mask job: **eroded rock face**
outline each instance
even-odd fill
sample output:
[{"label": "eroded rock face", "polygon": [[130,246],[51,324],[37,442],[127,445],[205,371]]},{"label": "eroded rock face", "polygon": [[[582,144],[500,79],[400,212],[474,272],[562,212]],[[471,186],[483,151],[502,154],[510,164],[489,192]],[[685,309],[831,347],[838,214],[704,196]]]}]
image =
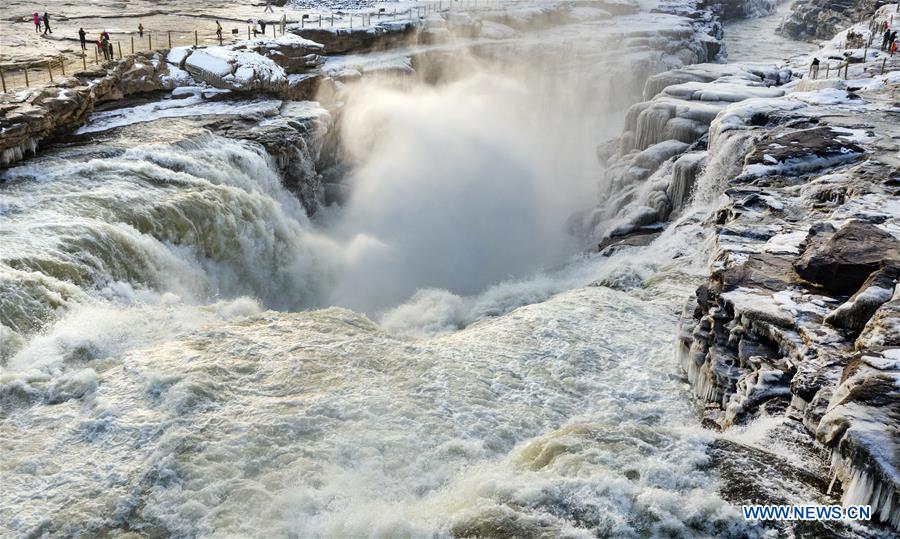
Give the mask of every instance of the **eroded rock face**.
[{"label": "eroded rock face", "polygon": [[331,115],[316,102],[298,102],[283,104],[277,116],[259,122],[242,118],[228,118],[208,126],[217,134],[225,137],[256,142],[264,147],[267,153],[272,156],[281,173],[285,187],[296,195],[310,216],[315,214],[326,201],[322,177],[317,168],[320,161],[320,157],[333,124]]},{"label": "eroded rock face", "polygon": [[601,197],[609,202],[584,218],[576,227],[586,241],[604,246],[630,234],[646,235],[648,226],[659,226],[684,207],[691,198],[697,177],[708,162],[706,147],[710,126],[720,113],[734,103],[761,97],[774,98],[783,96],[786,91],[778,86],[790,80],[791,71],[779,65],[745,64],[697,64],[651,76],[644,85],[644,95],[653,94],[649,100],[635,104],[627,111],[623,135],[598,149],[598,156],[607,166]]},{"label": "eroded rock face", "polygon": [[736,19],[763,16],[773,12],[777,4],[777,0],[711,0],[709,3],[717,8],[722,15],[723,19]]},{"label": "eroded rock face", "polygon": [[59,133],[67,131],[82,124],[97,103],[114,100],[133,94],[174,88],[175,84],[169,76],[168,66],[158,54],[146,53],[105,64],[104,68],[78,72],[61,80],[56,85],[36,88],[23,92],[21,98],[0,104],[0,129],[4,133],[0,140],[0,166],[9,165],[36,151],[42,141]]},{"label": "eroded rock face", "polygon": [[[830,451],[832,468],[843,504],[872,504],[876,519],[900,530],[900,389],[900,302],[897,290],[900,243],[900,213],[894,199],[892,152],[898,151],[897,142],[881,119],[880,94],[860,97],[844,96],[845,109],[836,110],[797,102],[789,96],[735,103],[722,109],[711,126],[707,162],[730,154],[729,166],[707,171],[701,181],[722,187],[728,200],[714,216],[716,244],[711,276],[686,305],[679,340],[679,357],[697,395],[708,403],[703,420],[723,430],[763,415],[781,414]],[[838,118],[853,125],[853,132],[864,136],[848,137],[849,129],[831,124]]]},{"label": "eroded rock face", "polygon": [[860,20],[867,20],[876,9],[891,2],[884,0],[798,0],[793,6],[791,15],[782,23],[782,31],[793,38],[802,40],[821,39],[830,39],[834,34]]},{"label": "eroded rock face", "polygon": [[387,49],[404,44],[414,43],[420,26],[412,21],[378,23],[373,26],[353,29],[349,28],[324,28],[314,27],[302,28],[295,26],[288,28],[289,31],[303,38],[322,44],[324,48],[323,53],[327,55],[344,54],[350,52],[356,53]]},{"label": "eroded rock face", "polygon": [[861,352],[849,362],[822,418],[815,433],[818,440],[834,450],[833,464],[837,475],[844,484],[843,502],[847,504],[869,504],[880,520],[900,530],[900,516],[897,512],[900,496],[900,393],[896,382],[900,365],[900,350],[896,349]]},{"label": "eroded rock face", "polygon": [[872,273],[885,266],[894,268],[889,274],[885,274],[887,279],[893,279],[900,264],[900,241],[892,235],[872,223],[860,220],[852,220],[836,231],[829,225],[811,228],[803,255],[794,262],[794,267],[800,277],[809,282],[822,286],[830,293],[844,295],[855,293]]},{"label": "eroded rock face", "polygon": [[872,349],[900,347],[900,288],[895,285],[894,292],[890,300],[881,305],[864,327],[862,332],[856,341],[856,349]]},{"label": "eroded rock face", "polygon": [[826,322],[835,327],[845,329],[854,334],[859,334],[880,307],[891,299],[900,271],[899,266],[886,266],[872,273],[855,294],[846,302],[833,311],[825,318]]}]

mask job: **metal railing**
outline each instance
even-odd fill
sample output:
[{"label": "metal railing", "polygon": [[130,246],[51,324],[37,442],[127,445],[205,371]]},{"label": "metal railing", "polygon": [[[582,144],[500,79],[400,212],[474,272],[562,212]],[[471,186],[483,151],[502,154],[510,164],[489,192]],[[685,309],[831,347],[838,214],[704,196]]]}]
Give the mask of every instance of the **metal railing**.
[{"label": "metal railing", "polygon": [[[88,40],[85,49],[76,53],[62,54],[37,62],[0,65],[0,88],[3,94],[55,82],[55,78],[87,69],[89,65],[99,66],[108,61],[118,60],[140,53],[165,51],[180,46],[222,45],[238,43],[243,37],[243,22],[239,28],[224,29],[221,36],[211,28],[177,31],[145,31],[141,33],[127,34],[120,39],[112,39],[113,48],[111,56],[105,56],[96,41]],[[299,19],[285,22],[293,27],[297,25],[301,28],[345,28],[350,29],[370,26],[386,21],[421,20],[436,12],[471,11],[491,10],[510,5],[540,5],[540,0],[426,0],[400,11],[383,8],[364,8],[354,11],[344,10],[293,12],[301,14]],[[276,37],[286,34],[286,28],[280,20],[265,21],[265,34],[254,24],[246,25],[247,39],[271,36]]]},{"label": "metal railing", "polygon": [[[825,65],[823,81],[831,78],[831,73],[834,72],[837,78],[841,78],[841,71],[843,71],[843,80],[849,79],[849,71],[851,65],[860,65],[860,75],[864,76],[868,73],[870,68],[874,68],[880,74],[884,75],[889,57],[884,57],[871,62],[862,61],[860,62],[851,62],[848,60],[840,63],[836,66],[832,67],[831,62],[826,62]],[[808,77],[814,80],[818,80],[823,71],[820,64],[817,70],[812,64],[807,73]]]}]

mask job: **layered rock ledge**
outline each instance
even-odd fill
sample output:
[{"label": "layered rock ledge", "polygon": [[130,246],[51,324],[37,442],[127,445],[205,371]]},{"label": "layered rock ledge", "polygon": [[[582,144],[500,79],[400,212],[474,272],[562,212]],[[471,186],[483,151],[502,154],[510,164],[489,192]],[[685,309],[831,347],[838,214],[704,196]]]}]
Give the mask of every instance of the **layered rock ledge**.
[{"label": "layered rock ledge", "polygon": [[[697,395],[705,404],[704,425],[723,431],[764,418],[778,418],[766,437],[789,436],[814,459],[820,447],[830,455],[830,476],[819,476],[812,461],[802,482],[818,492],[814,499],[872,506],[875,522],[900,530],[900,290],[897,286],[900,262],[900,166],[895,97],[900,81],[900,59],[869,50],[866,60],[884,69],[857,69],[860,78],[809,80],[796,70],[810,59],[799,58],[793,65],[721,64],[691,66],[650,77],[645,87],[645,101],[630,108],[622,135],[597,150],[607,167],[604,207],[582,217],[575,226],[608,253],[646,243],[671,220],[709,214],[707,225],[714,231],[710,251],[711,275],[684,307],[677,355]],[[757,503],[762,491],[735,493],[735,503]],[[714,456],[732,450],[726,438],[713,447]],[[846,50],[841,57],[863,57],[864,50]],[[752,458],[760,449],[739,449]],[[865,33],[868,19],[854,29]],[[883,18],[889,5],[875,15]]]},{"label": "layered rock ledge", "polygon": [[896,324],[898,261],[900,254],[900,178],[895,157],[898,147],[879,103],[883,89],[832,90],[840,104],[814,105],[802,102],[823,91],[786,99],[756,100],[725,109],[715,120],[710,137],[710,153],[740,147],[732,168],[720,177],[727,200],[715,213],[715,244],[712,254],[712,274],[684,309],[678,356],[698,396],[710,403],[705,418],[709,425],[725,429],[780,409],[833,454],[831,494],[840,489],[843,504],[871,504],[879,520],[898,528],[900,432],[900,325]]}]

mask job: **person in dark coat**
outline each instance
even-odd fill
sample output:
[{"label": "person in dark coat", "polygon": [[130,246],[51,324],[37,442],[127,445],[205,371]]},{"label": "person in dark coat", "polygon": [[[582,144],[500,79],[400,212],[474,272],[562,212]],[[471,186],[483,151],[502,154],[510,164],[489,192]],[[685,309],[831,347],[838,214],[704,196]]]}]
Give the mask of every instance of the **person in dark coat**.
[{"label": "person in dark coat", "polygon": [[888,29],[884,31],[882,44],[881,46],[881,50],[888,50],[888,45],[891,33],[890,29]]},{"label": "person in dark coat", "polygon": [[50,27],[50,21],[49,16],[47,12],[43,13],[44,33],[45,34],[49,33],[52,34],[52,31]]},{"label": "person in dark coat", "polygon": [[78,32],[80,44],[82,50],[86,50],[86,32],[82,29],[84,28],[80,28]]}]

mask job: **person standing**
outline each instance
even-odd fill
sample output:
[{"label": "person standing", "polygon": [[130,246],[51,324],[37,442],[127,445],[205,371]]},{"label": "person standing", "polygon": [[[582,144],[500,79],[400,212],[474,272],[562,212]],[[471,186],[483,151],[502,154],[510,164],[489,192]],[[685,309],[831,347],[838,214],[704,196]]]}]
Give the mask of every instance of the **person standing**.
[{"label": "person standing", "polygon": [[44,30],[44,36],[48,33],[52,34],[52,31],[50,27],[50,21],[49,16],[47,12],[44,12],[43,16]]},{"label": "person standing", "polygon": [[101,35],[101,45],[102,51],[106,60],[112,60],[111,51],[111,43],[109,35],[105,30]]},{"label": "person standing", "polygon": [[286,17],[286,13],[283,13],[282,17],[280,21],[280,26],[281,34],[283,35],[285,34],[286,24],[287,22]]},{"label": "person standing", "polygon": [[82,50],[86,50],[86,33],[83,28],[80,28],[78,32],[80,44]]},{"label": "person standing", "polygon": [[266,22],[262,20],[259,21],[260,29],[261,32],[263,36],[264,38],[266,34]]},{"label": "person standing", "polygon": [[888,50],[888,44],[890,37],[891,32],[889,28],[884,31],[882,44],[881,46],[881,50]]},{"label": "person standing", "polygon": [[36,33],[40,33],[41,29],[41,20],[39,15],[38,12],[34,12],[33,17],[33,21],[36,29]]},{"label": "person standing", "polygon": [[813,79],[817,79],[820,63],[819,59],[814,57],[811,63],[810,68],[810,74]]},{"label": "person standing", "polygon": [[140,39],[141,38],[143,37],[144,29],[142,23],[139,23],[138,30]]},{"label": "person standing", "polygon": [[223,37],[222,33],[223,29],[219,21],[217,19],[216,22],[216,34],[221,44]]}]

